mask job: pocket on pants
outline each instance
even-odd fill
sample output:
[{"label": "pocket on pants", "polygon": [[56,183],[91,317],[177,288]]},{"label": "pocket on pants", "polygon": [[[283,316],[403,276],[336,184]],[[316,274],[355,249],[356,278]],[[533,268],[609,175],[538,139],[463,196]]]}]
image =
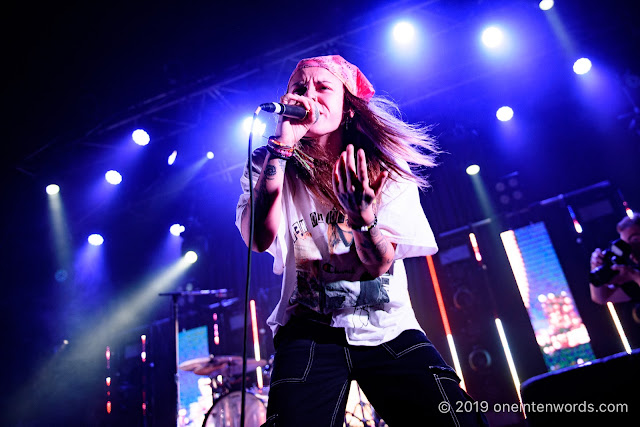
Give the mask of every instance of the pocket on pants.
[{"label": "pocket on pants", "polygon": [[274,356],[274,360],[270,386],[272,389],[279,384],[289,382],[305,382],[312,367],[316,343],[311,340],[299,339],[297,340],[286,340],[279,345]]},{"label": "pocket on pants", "polygon": [[423,333],[417,330],[406,330],[394,339],[386,343],[380,344],[393,358],[397,359],[415,350],[423,348],[429,348],[434,349],[433,345]]},{"label": "pocket on pants", "polygon": [[449,367],[440,354],[426,336],[425,334],[417,330],[406,330],[400,334],[397,338],[381,345],[392,358],[399,359],[408,355],[413,354],[417,351],[421,351],[422,362],[430,367],[437,367],[449,372],[456,378],[455,370]]}]

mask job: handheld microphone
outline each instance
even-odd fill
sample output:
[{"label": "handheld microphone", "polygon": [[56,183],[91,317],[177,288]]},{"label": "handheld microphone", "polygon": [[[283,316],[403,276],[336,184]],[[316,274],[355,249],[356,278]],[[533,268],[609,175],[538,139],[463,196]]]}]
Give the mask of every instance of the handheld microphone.
[{"label": "handheld microphone", "polygon": [[[308,111],[304,107],[297,105],[292,105],[273,102],[268,103],[260,104],[260,109],[266,112],[273,113],[296,119],[301,120],[307,117]],[[315,122],[317,122],[319,115],[317,104],[314,103]]]}]

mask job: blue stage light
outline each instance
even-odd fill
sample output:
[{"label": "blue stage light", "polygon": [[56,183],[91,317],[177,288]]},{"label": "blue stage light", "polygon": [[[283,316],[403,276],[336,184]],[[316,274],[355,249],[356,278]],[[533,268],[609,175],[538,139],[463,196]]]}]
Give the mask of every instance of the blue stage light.
[{"label": "blue stage light", "polygon": [[503,44],[504,38],[502,30],[494,26],[492,26],[485,29],[482,34],[482,41],[484,45],[490,48],[494,48],[498,47]]},{"label": "blue stage light", "polygon": [[109,170],[109,171],[105,173],[105,178],[107,182],[113,185],[117,185],[121,183],[122,181],[122,177],[120,173],[114,170]]},{"label": "blue stage light", "polygon": [[539,8],[544,11],[550,10],[554,5],[554,1],[552,0],[541,0],[539,4]]},{"label": "blue stage light", "polygon": [[144,130],[142,129],[138,129],[134,131],[133,130],[132,137],[133,141],[137,144],[141,146],[143,146],[147,145],[150,141],[150,137],[148,133]]},{"label": "blue stage light", "polygon": [[591,70],[592,64],[590,60],[586,58],[581,58],[576,61],[575,62],[573,66],[573,70],[575,73],[580,75],[585,74]]},{"label": "blue stage light", "polygon": [[104,238],[99,234],[91,234],[88,238],[89,245],[90,244],[94,246],[99,246],[103,244],[104,240]]},{"label": "blue stage light", "polygon": [[60,188],[58,185],[54,184],[51,184],[47,186],[46,189],[47,194],[51,195],[58,194],[60,190]]},{"label": "blue stage light", "polygon": [[414,41],[415,37],[415,29],[411,23],[403,21],[396,24],[393,29],[393,34],[394,40],[398,43],[405,45],[410,43]]},{"label": "blue stage light", "polygon": [[184,230],[185,232],[185,228],[183,225],[179,224],[173,224],[170,228],[170,233],[175,236],[180,236],[180,235]]},{"label": "blue stage light", "polygon": [[174,150],[168,158],[168,165],[172,165],[174,164],[177,157],[177,150]]},{"label": "blue stage light", "polygon": [[514,114],[513,110],[509,107],[507,106],[503,106],[498,109],[496,113],[496,117],[501,121],[508,121],[512,119]]}]

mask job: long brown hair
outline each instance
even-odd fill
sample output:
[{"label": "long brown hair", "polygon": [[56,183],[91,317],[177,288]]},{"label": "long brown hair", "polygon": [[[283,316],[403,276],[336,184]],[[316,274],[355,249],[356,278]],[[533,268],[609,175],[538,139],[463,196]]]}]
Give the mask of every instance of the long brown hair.
[{"label": "long brown hair", "polygon": [[[362,148],[366,155],[369,179],[373,183],[382,171],[388,170],[390,179],[403,178],[414,182],[422,189],[429,188],[429,183],[426,170],[437,165],[435,157],[440,153],[434,138],[430,133],[431,126],[420,124],[410,124],[402,120],[398,106],[391,100],[383,97],[375,96],[368,102],[354,96],[345,88],[343,119],[339,129],[343,134],[343,148],[348,144],[353,144],[356,150]],[[302,137],[297,149],[304,157],[310,159],[313,166],[309,167],[296,158],[291,162],[293,167],[286,168],[288,179],[300,179],[314,195],[332,206],[341,207],[339,202],[333,191],[332,172],[337,158],[329,158],[326,152],[319,150],[312,140]]]}]

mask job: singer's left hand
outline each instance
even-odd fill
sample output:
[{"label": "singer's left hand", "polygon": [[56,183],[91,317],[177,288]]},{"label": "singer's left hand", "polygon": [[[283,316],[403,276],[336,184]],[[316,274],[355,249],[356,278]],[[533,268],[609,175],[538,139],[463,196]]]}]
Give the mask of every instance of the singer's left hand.
[{"label": "singer's left hand", "polygon": [[333,177],[333,184],[334,192],[351,224],[360,225],[371,225],[375,219],[375,213],[372,206],[380,193],[388,177],[388,171],[382,171],[374,183],[370,183],[367,171],[367,162],[363,148],[356,153],[353,145],[349,144],[341,154],[334,166]]}]

